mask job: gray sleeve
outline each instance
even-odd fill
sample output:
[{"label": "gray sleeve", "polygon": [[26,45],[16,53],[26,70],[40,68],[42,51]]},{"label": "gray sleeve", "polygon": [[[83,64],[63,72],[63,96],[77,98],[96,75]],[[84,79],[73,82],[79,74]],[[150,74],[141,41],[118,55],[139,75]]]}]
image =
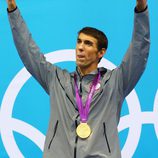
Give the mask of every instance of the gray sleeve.
[{"label": "gray sleeve", "polygon": [[147,9],[143,12],[139,13],[135,13],[134,20],[134,29],[133,33],[132,40],[126,54],[125,55],[121,64],[116,70],[115,72],[116,72],[118,78],[118,82],[120,90],[124,98],[125,97],[132,91],[132,90],[140,78],[146,66],[147,61],[149,53],[150,41],[150,37],[149,20],[148,9]]},{"label": "gray sleeve", "polygon": [[28,29],[22,17],[18,8],[16,10],[10,13],[8,13],[10,23],[12,31],[14,42],[20,57],[26,68],[36,80],[40,83],[47,93],[49,93],[49,85],[52,80],[53,80],[54,76],[55,73],[53,73],[56,69],[58,67],[53,66],[51,63],[47,62],[44,56],[40,51],[40,50],[36,44],[33,40],[31,34]]}]

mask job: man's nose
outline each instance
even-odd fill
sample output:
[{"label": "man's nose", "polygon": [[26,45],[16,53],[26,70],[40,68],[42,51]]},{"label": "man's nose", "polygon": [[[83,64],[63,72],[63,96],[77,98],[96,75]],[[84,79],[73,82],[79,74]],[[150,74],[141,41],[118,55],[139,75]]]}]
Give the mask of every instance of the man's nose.
[{"label": "man's nose", "polygon": [[83,50],[84,48],[84,43],[82,42],[78,44],[78,49]]}]

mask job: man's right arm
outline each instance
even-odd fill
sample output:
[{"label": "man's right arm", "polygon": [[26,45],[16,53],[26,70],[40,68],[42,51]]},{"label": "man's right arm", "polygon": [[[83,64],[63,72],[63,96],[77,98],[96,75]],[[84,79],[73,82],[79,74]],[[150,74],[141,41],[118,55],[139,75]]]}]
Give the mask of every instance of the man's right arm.
[{"label": "man's right arm", "polygon": [[54,77],[53,73],[56,69],[56,67],[51,64],[52,63],[47,62],[44,56],[40,51],[40,50],[32,38],[31,34],[28,29],[23,19],[17,6],[16,5],[15,0],[7,0],[8,4],[8,14],[11,27],[14,41],[16,47],[20,57],[24,64],[26,68],[32,75],[42,86],[46,91],[48,94],[49,92],[49,85],[50,81],[52,81]]}]

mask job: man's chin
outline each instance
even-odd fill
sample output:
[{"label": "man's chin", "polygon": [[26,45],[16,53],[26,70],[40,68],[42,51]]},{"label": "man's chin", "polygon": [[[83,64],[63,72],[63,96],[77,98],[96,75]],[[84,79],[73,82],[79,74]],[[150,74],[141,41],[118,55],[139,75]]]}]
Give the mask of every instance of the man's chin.
[{"label": "man's chin", "polygon": [[87,67],[87,65],[81,64],[77,64],[77,67],[80,69],[86,69]]},{"label": "man's chin", "polygon": [[86,64],[82,62],[76,62],[76,63],[78,67],[83,67],[81,68],[86,67]]}]

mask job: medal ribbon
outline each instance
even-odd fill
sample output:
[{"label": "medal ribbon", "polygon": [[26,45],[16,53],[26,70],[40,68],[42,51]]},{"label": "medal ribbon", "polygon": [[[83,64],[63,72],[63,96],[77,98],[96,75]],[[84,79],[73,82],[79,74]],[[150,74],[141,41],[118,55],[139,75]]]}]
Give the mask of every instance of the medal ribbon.
[{"label": "medal ribbon", "polygon": [[75,90],[76,96],[76,101],[78,108],[80,116],[81,121],[82,123],[86,123],[88,119],[89,109],[90,111],[90,106],[94,93],[96,89],[96,85],[97,85],[100,79],[100,70],[97,75],[93,80],[92,84],[91,84],[89,93],[88,94],[87,99],[85,103],[85,106],[83,106],[82,98],[81,97],[79,93],[79,89],[77,83],[77,77],[76,73],[74,76]]}]

